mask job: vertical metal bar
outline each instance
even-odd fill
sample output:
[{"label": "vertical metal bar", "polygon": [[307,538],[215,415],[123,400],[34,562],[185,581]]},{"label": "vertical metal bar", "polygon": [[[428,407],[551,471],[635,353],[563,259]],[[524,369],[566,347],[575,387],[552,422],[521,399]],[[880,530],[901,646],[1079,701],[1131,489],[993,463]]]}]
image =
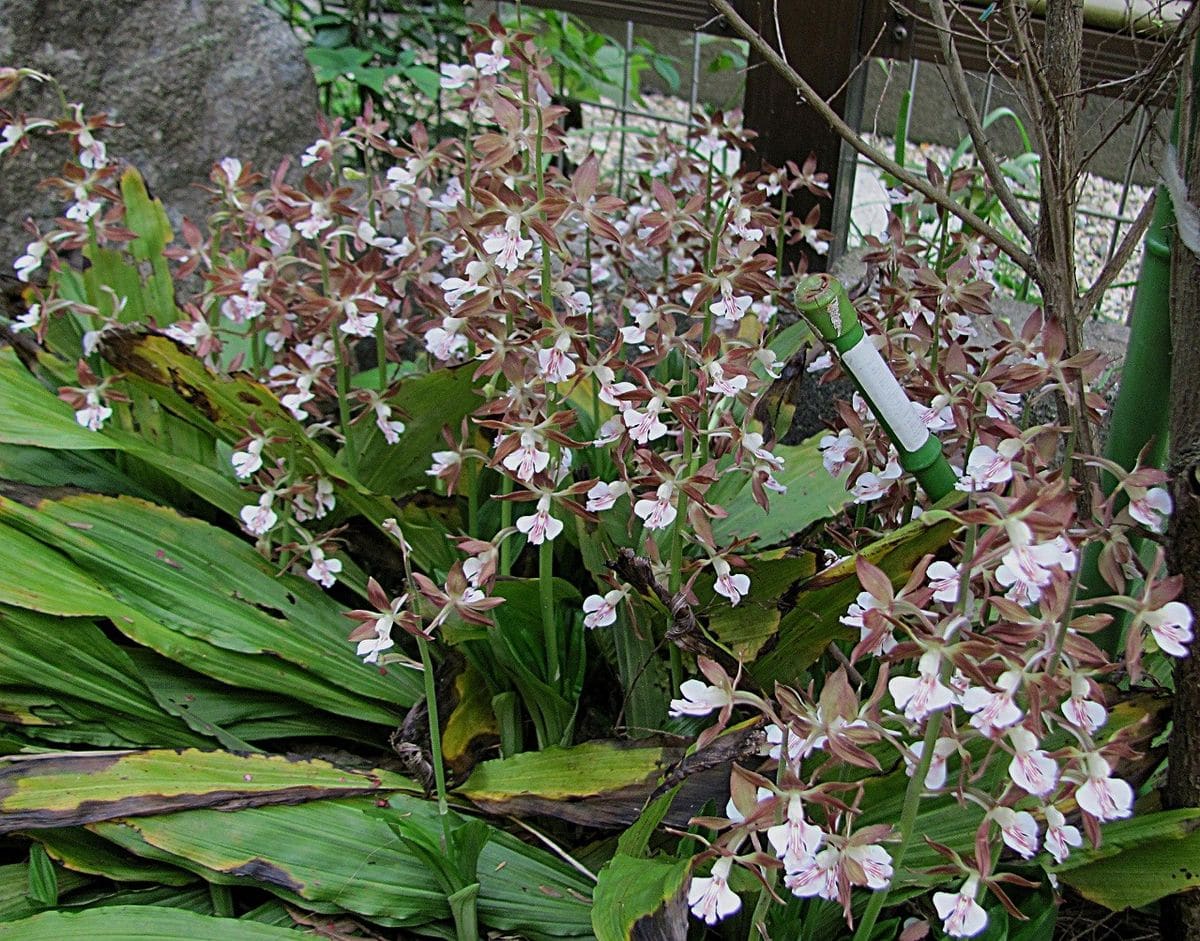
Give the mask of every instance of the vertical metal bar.
[{"label": "vertical metal bar", "polygon": [[1136,158],[1146,130],[1147,112],[1144,106],[1139,111],[1137,122],[1132,141],[1128,163],[1122,183],[1122,189],[1116,213],[1117,218],[1114,222],[1112,234],[1106,256],[1106,262],[1112,258],[1118,245],[1121,227],[1130,189],[1132,184],[1132,178]]},{"label": "vertical metal bar", "polygon": [[[833,234],[827,260],[830,267],[845,253],[850,230],[856,177],[858,166],[858,153],[843,142],[840,147],[838,171],[836,177],[837,184],[833,194],[830,229]],[[856,73],[847,89],[844,116],[851,127],[860,130],[862,126],[866,82],[868,70],[862,69]]]},{"label": "vertical metal bar", "polygon": [[623,192],[623,180],[625,167],[626,145],[629,97],[629,89],[631,78],[631,57],[633,45],[633,38],[634,24],[632,20],[626,19],[626,29],[623,82],[621,109],[621,123],[619,149],[618,184],[617,189],[618,193]]},{"label": "vertical metal bar", "polygon": [[[558,96],[561,102],[566,103],[565,82],[565,66],[560,59],[558,73]],[[566,176],[567,170],[567,147],[564,146],[557,156],[557,164],[560,171]],[[569,20],[568,13],[564,11],[560,15],[560,27],[565,37]],[[582,126],[582,110],[580,106],[581,124]]]},{"label": "vertical metal bar", "polygon": [[692,70],[688,118],[689,122],[694,121],[692,116],[696,109],[698,101],[698,86],[700,73],[701,55],[700,31],[693,31]]},{"label": "vertical metal bar", "polygon": [[903,154],[906,162],[907,158],[907,145],[912,123],[912,117],[917,107],[917,92],[918,74],[920,62],[915,57],[910,60],[910,75],[908,87],[908,93],[909,99],[907,116],[904,125],[904,149]]}]

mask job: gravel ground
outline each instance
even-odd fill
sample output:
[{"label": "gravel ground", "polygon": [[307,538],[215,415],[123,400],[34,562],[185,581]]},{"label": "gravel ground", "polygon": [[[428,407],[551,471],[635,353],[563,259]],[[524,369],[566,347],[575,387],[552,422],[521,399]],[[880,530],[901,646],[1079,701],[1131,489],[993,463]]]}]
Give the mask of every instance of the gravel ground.
[{"label": "gravel ground", "polygon": [[[572,132],[571,152],[576,154],[591,148],[602,154],[604,168],[615,172],[620,161],[622,129],[630,129],[625,145],[626,166],[637,151],[636,135],[666,130],[670,136],[681,139],[686,132],[682,125],[655,120],[656,116],[685,122],[689,112],[689,102],[672,96],[646,95],[638,108],[646,114],[623,116],[611,107],[582,106],[583,130]],[[1088,175],[1083,186],[1077,218],[1076,258],[1081,282],[1089,283],[1097,275],[1111,252],[1115,222],[1106,216],[1120,216],[1132,220],[1149,196],[1151,188],[1131,184],[1122,209],[1122,183]],[[851,245],[861,240],[863,234],[881,232],[885,226],[887,199],[877,169],[864,162],[857,172],[852,206]],[[1132,302],[1134,282],[1139,271],[1142,248],[1139,243],[1127,265],[1103,299],[1099,311],[1100,319],[1112,322],[1125,322]],[[948,164],[952,149],[930,144],[909,145],[908,162],[922,167],[927,156],[942,168]],[[892,140],[881,138],[874,142],[891,154]],[[1032,215],[1036,216],[1037,200],[1027,202]]]},{"label": "gravel ground", "polygon": [[[1152,189],[1131,183],[1122,208],[1122,183],[1087,174],[1084,179],[1076,221],[1076,260],[1079,279],[1083,285],[1089,284],[1099,273],[1109,256],[1116,222],[1110,217],[1119,215],[1131,221],[1149,197]],[[886,193],[877,168],[861,161],[856,176],[854,198],[852,205],[852,242],[856,231],[862,234],[881,232],[886,222]],[[1126,266],[1102,299],[1099,311],[1100,319],[1123,322],[1127,319],[1133,297],[1133,289],[1140,267],[1143,246],[1139,243]],[[953,149],[930,144],[910,145],[907,162],[923,168],[926,157],[944,169],[949,162]],[[891,138],[879,138],[872,141],[890,155],[894,147]],[[1031,215],[1036,219],[1038,207],[1037,200],[1027,199],[1026,205]]]}]

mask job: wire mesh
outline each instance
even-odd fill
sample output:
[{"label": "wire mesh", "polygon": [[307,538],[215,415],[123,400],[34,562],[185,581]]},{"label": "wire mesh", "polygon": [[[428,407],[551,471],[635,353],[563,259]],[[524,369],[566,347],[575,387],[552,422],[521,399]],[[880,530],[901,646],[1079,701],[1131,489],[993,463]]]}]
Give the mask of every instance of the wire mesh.
[{"label": "wire mesh", "polygon": [[[655,26],[655,38],[670,36],[690,54],[689,82],[673,93],[634,91],[630,64],[638,49],[640,25],[633,4],[606,4],[606,8],[630,10],[626,19],[592,20],[622,48],[623,66],[619,94],[608,98],[574,99],[568,94],[560,65],[559,91],[564,100],[577,107],[581,126],[572,132],[581,152],[589,148],[599,151],[604,168],[613,174],[619,191],[634,170],[638,149],[633,138],[662,131],[678,138],[697,125],[694,114],[711,99],[705,87],[703,44],[714,41],[697,30],[690,31]],[[1116,251],[1122,231],[1131,224],[1153,188],[1136,182],[1134,170],[1143,153],[1152,123],[1148,111],[1138,113],[1134,135],[1119,159],[1108,162],[1121,168],[1112,180],[1096,174],[1085,177],[1077,212],[1078,242],[1077,260],[1081,277],[1094,276]],[[882,232],[887,197],[877,169],[849,152],[840,166],[833,230],[847,232],[851,248],[868,232]],[[906,85],[912,97],[913,126],[920,126],[922,114],[945,110],[947,97],[922,94],[918,77],[924,70],[937,71],[936,64],[913,59],[910,63],[888,63],[888,69],[908,68]],[[1100,314],[1109,319],[1122,319],[1130,306],[1141,251],[1140,246],[1101,303]],[[926,157],[944,163],[958,141],[942,137],[909,141],[910,162],[920,169]],[[882,114],[877,107],[859,126],[890,153],[894,141],[878,128],[893,129],[895,114]],[[979,73],[977,105],[984,116],[994,111],[998,92],[995,75]],[[1039,201],[1035,183],[1017,194],[1035,217]],[[1001,288],[1026,300],[1029,285],[1015,280],[1001,283]],[[556,7],[565,24],[568,12],[549,0],[539,0],[539,5]],[[516,11],[515,4],[500,4],[510,16]],[[578,4],[563,2],[562,7],[576,8]]]},{"label": "wire mesh", "polygon": [[[1155,109],[1139,109],[1127,140],[1112,139],[1098,155],[1096,169],[1083,176],[1076,212],[1076,262],[1081,281],[1093,279],[1116,252],[1121,236],[1154,191],[1144,178],[1139,183],[1136,170],[1148,167],[1147,152],[1153,137]],[[889,154],[895,149],[895,129],[901,88],[911,95],[910,125],[913,129],[905,149],[908,166],[921,172],[927,158],[946,171],[960,129],[952,112],[947,112],[947,96],[930,96],[930,89],[940,87],[939,65],[914,59],[911,63],[877,62],[888,74],[874,109],[860,124],[859,129]],[[868,234],[880,235],[886,226],[887,190],[880,170],[856,156],[853,175],[843,173],[838,184],[854,188],[847,223],[852,249]],[[1133,288],[1140,265],[1142,250],[1140,244],[1101,302],[1096,315],[1106,320],[1124,320],[1131,308]],[[981,115],[991,114],[998,105],[996,76],[976,74],[976,104]],[[1022,300],[1035,300],[1024,277],[1002,264],[999,268],[1000,289]],[[1016,186],[1016,195],[1035,220],[1040,204],[1035,177],[1025,186]],[[929,125],[938,126],[938,134],[929,134]],[[1019,237],[1014,226],[1006,226],[1012,236]]]}]

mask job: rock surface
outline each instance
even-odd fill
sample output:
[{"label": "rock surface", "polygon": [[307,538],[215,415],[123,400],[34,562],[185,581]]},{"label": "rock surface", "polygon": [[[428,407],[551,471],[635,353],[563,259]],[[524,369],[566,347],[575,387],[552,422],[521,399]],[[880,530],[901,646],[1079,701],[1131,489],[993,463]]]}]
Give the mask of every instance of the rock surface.
[{"label": "rock surface", "polygon": [[[104,111],[125,127],[108,133],[109,154],[139,167],[155,195],[162,198],[177,228],[181,215],[201,220],[206,213],[206,196],[194,184],[206,182],[213,161],[233,155],[269,174],[284,155],[297,155],[315,139],[319,108],[315,84],[300,43],[280,17],[255,0],[0,0],[0,64],[32,67],[56,76],[70,102],[83,102],[85,114]],[[54,216],[45,194],[35,190],[36,181],[59,170],[64,151],[40,145],[8,161],[0,178],[0,268],[4,273],[29,239],[20,226],[27,215],[44,220]],[[28,81],[7,105],[13,110],[56,115],[59,110],[55,94]]]}]

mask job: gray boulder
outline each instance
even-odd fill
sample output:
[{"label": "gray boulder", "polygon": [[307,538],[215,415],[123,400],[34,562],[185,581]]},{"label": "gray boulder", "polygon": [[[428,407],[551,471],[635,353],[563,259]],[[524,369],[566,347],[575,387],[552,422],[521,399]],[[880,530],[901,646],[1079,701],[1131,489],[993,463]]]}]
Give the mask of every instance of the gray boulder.
[{"label": "gray boulder", "polygon": [[[182,215],[200,221],[207,214],[206,195],[195,186],[206,181],[214,160],[233,155],[269,175],[283,156],[300,154],[316,137],[319,108],[315,84],[300,43],[285,22],[256,0],[0,0],[0,65],[32,67],[57,77],[70,102],[82,102],[85,114],[104,111],[125,127],[106,133],[110,155],[136,165],[145,176],[153,194],[162,199],[177,228]],[[60,211],[36,185],[38,180],[59,170],[65,150],[38,145],[6,163],[0,175],[0,273],[6,274],[28,240],[20,224],[30,214],[43,223]],[[5,106],[11,110],[58,115],[57,95],[28,81]]]}]

